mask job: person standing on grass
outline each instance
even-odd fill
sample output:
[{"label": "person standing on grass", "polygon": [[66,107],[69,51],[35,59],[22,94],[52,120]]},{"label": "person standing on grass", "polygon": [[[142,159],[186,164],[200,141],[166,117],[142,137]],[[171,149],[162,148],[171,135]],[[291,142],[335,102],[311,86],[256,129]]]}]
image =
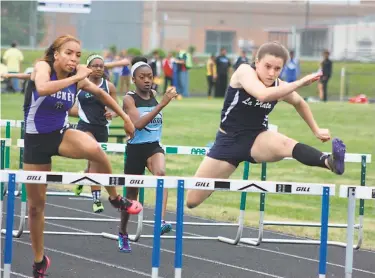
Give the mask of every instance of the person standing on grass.
[{"label": "person standing on grass", "polygon": [[[268,117],[279,101],[284,101],[292,105],[308,125],[313,133],[321,142],[328,142],[331,138],[329,130],[320,128],[316,122],[308,105],[304,100],[295,90],[304,86],[310,85],[321,77],[321,73],[314,73],[306,76],[301,79],[291,83],[280,81],[279,76],[281,71],[289,57],[287,49],[282,45],[276,42],[264,43],[258,50],[255,63],[251,65],[243,64],[235,71],[231,78],[222,109],[220,126],[214,144],[196,171],[195,177],[204,178],[215,178],[228,179],[242,161],[248,161],[252,163],[273,162],[279,161],[287,157],[292,157],[304,165],[321,167],[341,176],[344,172],[344,163],[346,148],[343,142],[335,137],[332,142],[332,155],[326,155],[313,147],[306,145],[277,132],[268,130]],[[214,192],[210,190],[188,190],[186,202],[189,208],[193,208],[199,205]]]},{"label": "person standing on grass", "polygon": [[323,74],[322,75],[319,84],[318,82],[318,87],[320,100],[326,102],[328,98],[328,94],[327,89],[328,82],[332,74],[332,62],[329,58],[330,53],[326,49],[323,53],[323,60],[321,63],[321,70]]},{"label": "person standing on grass", "polygon": [[292,49],[289,53],[290,57],[288,61],[284,67],[280,75],[284,81],[289,82],[287,83],[293,82],[297,80],[300,74],[300,67],[299,62],[296,57],[295,59],[295,54],[293,50]]},{"label": "person standing on grass", "polygon": [[247,63],[249,62],[249,58],[248,60],[246,50],[243,49],[241,52],[241,54],[237,59],[234,65],[233,66],[234,71],[243,63]]},{"label": "person standing on grass", "polygon": [[169,86],[173,86],[173,60],[174,60],[172,52],[169,52],[166,58],[163,60],[162,65],[163,70],[164,74],[164,92],[166,92],[166,91]]},{"label": "person standing on grass", "polygon": [[227,52],[225,48],[221,48],[220,53],[220,55],[216,58],[216,62],[217,76],[215,90],[215,97],[223,97],[225,96],[226,88],[227,90],[229,72],[231,68],[231,63],[229,59],[226,55]]},{"label": "person standing on grass", "polygon": [[[12,74],[16,74],[20,73],[21,69],[21,64],[24,59],[23,53],[17,48],[17,44],[18,43],[14,42],[11,44],[11,48],[7,49],[4,53],[3,58],[7,67],[7,69],[8,73]],[[15,77],[10,79],[13,91],[18,92],[20,91],[18,78]]]},{"label": "person standing on grass", "polygon": [[[60,156],[75,159],[85,159],[90,161],[90,172],[111,174],[112,170],[107,156],[95,140],[87,134],[79,130],[72,129],[67,123],[67,115],[74,103],[77,91],[80,89],[93,94],[103,103],[113,110],[124,122],[124,130],[131,139],[134,134],[134,126],[131,121],[109,94],[87,79],[93,70],[78,64],[81,56],[81,45],[79,40],[72,36],[66,35],[58,37],[47,49],[44,58],[36,63],[26,90],[24,104],[24,120],[25,124],[24,145],[24,171],[51,171],[52,165],[52,156]],[[46,184],[26,184],[27,193],[30,235],[34,255],[33,278],[44,278],[51,262],[44,252],[44,212],[46,197]],[[126,199],[117,194],[115,187],[110,186],[105,188],[109,195],[109,201],[115,208],[126,211],[131,214],[137,214],[142,210],[142,206],[139,202]]]},{"label": "person standing on grass", "polygon": [[[165,176],[165,154],[163,149],[160,144],[163,122],[163,117],[162,110],[169,104],[171,100],[178,95],[174,87],[168,88],[159,104],[155,98],[156,92],[151,89],[153,81],[153,72],[145,57],[135,57],[132,61],[131,73],[132,79],[136,87],[135,91],[131,91],[126,94],[123,101],[123,110],[128,114],[136,129],[134,137],[128,141],[126,148],[126,159],[124,173],[131,175],[143,175],[146,166],[152,174],[158,176]],[[131,250],[127,229],[127,225],[129,220],[129,214],[124,211],[121,214],[121,220],[118,241],[118,246],[120,251],[129,253]],[[165,222],[166,206],[167,205],[168,191],[164,189],[163,202],[161,234],[167,233],[171,231],[172,227],[170,223]],[[138,188],[127,187],[126,198],[136,201],[138,194]]]},{"label": "person standing on grass", "polygon": [[215,82],[217,78],[217,73],[215,61],[215,56],[213,53],[207,61],[206,66],[206,72],[208,88],[208,98],[210,99],[212,98],[211,94],[212,90],[214,87]]}]

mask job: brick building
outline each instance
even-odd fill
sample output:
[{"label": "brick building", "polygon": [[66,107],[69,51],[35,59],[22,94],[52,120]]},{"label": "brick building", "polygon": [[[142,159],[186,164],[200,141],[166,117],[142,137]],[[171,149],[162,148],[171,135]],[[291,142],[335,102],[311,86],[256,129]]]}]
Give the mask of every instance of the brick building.
[{"label": "brick building", "polygon": [[[120,48],[136,47],[148,51],[156,45],[168,50],[174,50],[177,44],[181,44],[185,48],[191,45],[195,46],[198,53],[210,53],[217,52],[220,47],[226,47],[229,52],[239,52],[239,41],[249,41],[256,47],[269,40],[278,40],[285,44],[290,43],[290,32],[292,27],[303,28],[307,25],[311,28],[315,28],[313,24],[331,21],[338,18],[358,18],[375,13],[375,1],[362,1],[349,5],[343,3],[339,4],[310,3],[306,1],[236,1],[226,0],[218,2],[214,1],[172,1],[160,0],[155,2],[149,1],[93,1],[91,14],[87,15],[75,14],[57,14],[53,21],[50,13],[45,15],[48,28],[41,46],[47,45],[55,36],[68,32],[78,36],[82,40],[84,48],[94,50],[101,49],[113,44]],[[152,45],[151,34],[153,19],[156,32]],[[317,30],[322,27],[316,25]]]}]

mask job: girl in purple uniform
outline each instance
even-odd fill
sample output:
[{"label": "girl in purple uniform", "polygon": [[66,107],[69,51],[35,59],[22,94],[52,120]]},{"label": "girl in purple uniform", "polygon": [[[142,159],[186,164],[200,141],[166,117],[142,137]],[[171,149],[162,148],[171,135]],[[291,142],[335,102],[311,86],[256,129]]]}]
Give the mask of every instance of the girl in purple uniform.
[{"label": "girl in purple uniform", "polygon": [[[73,106],[77,90],[81,89],[93,94],[123,119],[125,131],[130,138],[134,135],[134,126],[129,118],[112,98],[104,91],[86,78],[93,71],[85,66],[78,65],[81,54],[81,46],[79,41],[74,37],[68,35],[57,38],[46,51],[44,59],[36,63],[25,94],[24,109],[25,132],[24,141],[25,146],[24,159],[24,171],[51,171],[51,157],[56,155],[76,159],[86,159],[91,162],[90,172],[101,173],[111,173],[112,169],[108,159],[104,152],[93,138],[81,131],[69,128],[67,121],[68,110]],[[46,184],[26,184],[27,190],[30,234],[34,256],[33,277],[44,277],[51,261],[43,252],[44,239],[43,235],[44,225],[44,211],[46,196]],[[109,201],[115,208],[126,211],[131,214],[137,214],[143,209],[140,203],[120,197],[117,193],[115,187],[106,187],[109,194]]]}]

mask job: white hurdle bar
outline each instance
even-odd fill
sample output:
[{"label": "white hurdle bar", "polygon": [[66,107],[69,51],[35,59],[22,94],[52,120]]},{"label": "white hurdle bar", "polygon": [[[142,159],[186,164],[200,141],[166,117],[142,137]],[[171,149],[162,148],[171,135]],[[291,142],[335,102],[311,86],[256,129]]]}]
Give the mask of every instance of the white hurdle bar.
[{"label": "white hurdle bar", "polygon": [[[0,181],[4,182],[9,181],[9,189],[6,221],[7,225],[6,230],[4,272],[5,278],[10,278],[12,255],[13,227],[14,211],[14,192],[16,183],[57,184],[76,184],[110,186],[124,186],[157,188],[155,208],[155,218],[152,259],[152,278],[158,277],[158,272],[160,264],[160,230],[163,192],[164,188],[178,188],[177,209],[177,221],[175,260],[175,277],[180,278],[182,269],[182,248],[184,189],[190,189],[244,192],[265,193],[279,193],[278,184],[282,183],[290,184],[291,188],[289,194],[322,196],[321,232],[320,241],[319,277],[325,277],[326,272],[328,227],[329,201],[331,195],[335,195],[335,184],[319,184],[307,183],[235,180],[199,178],[171,177],[146,176],[132,175],[66,173],[61,172],[19,171],[7,170],[1,170],[1,174]],[[301,187],[311,187],[311,191],[299,191],[298,188]],[[195,185],[204,183],[206,187],[198,187]],[[144,180],[144,185],[138,182],[140,178]],[[30,180],[30,176],[37,177]],[[0,216],[0,223],[2,220],[2,213]],[[1,208],[3,201],[1,200]]]},{"label": "white hurdle bar", "polygon": [[348,224],[346,241],[347,240],[346,246],[345,267],[345,278],[352,278],[353,266],[353,247],[352,249],[354,239],[353,236],[354,236],[355,216],[356,199],[360,199],[375,200],[375,187],[350,185],[341,185],[339,195],[342,198],[348,198],[347,220]]}]

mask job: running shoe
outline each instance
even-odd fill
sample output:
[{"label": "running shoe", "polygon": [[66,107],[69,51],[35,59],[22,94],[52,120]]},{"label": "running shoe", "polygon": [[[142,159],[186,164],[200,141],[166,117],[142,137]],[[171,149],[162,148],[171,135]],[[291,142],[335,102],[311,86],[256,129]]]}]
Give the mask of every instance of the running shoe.
[{"label": "running shoe", "polygon": [[130,214],[138,214],[141,210],[142,212],[143,207],[141,203],[135,200],[129,200],[118,195],[116,199],[112,200],[109,197],[109,202],[111,203],[113,207],[117,208],[117,209],[126,211]]},{"label": "running shoe", "polygon": [[343,174],[345,170],[345,159],[346,147],[344,143],[340,139],[336,138],[335,137],[332,141],[332,153],[333,154],[328,157],[328,164],[331,171],[339,175]]},{"label": "running shoe", "polygon": [[82,193],[83,189],[83,185],[77,185],[74,190],[76,196],[78,196]]},{"label": "running shoe", "polygon": [[44,256],[42,262],[37,264],[35,263],[34,262],[33,269],[33,277],[36,278],[43,278],[49,275],[46,274],[47,269],[49,268],[51,263],[50,259],[46,256]]},{"label": "running shoe", "polygon": [[120,233],[118,235],[118,247],[120,252],[129,253],[132,251],[131,248],[129,241],[128,234],[124,234]]},{"label": "running shoe", "polygon": [[100,213],[104,211],[104,207],[101,201],[97,201],[93,203],[93,212],[96,213]]},{"label": "running shoe", "polygon": [[172,225],[163,220],[161,224],[161,235],[168,233],[171,231],[172,231]]}]

